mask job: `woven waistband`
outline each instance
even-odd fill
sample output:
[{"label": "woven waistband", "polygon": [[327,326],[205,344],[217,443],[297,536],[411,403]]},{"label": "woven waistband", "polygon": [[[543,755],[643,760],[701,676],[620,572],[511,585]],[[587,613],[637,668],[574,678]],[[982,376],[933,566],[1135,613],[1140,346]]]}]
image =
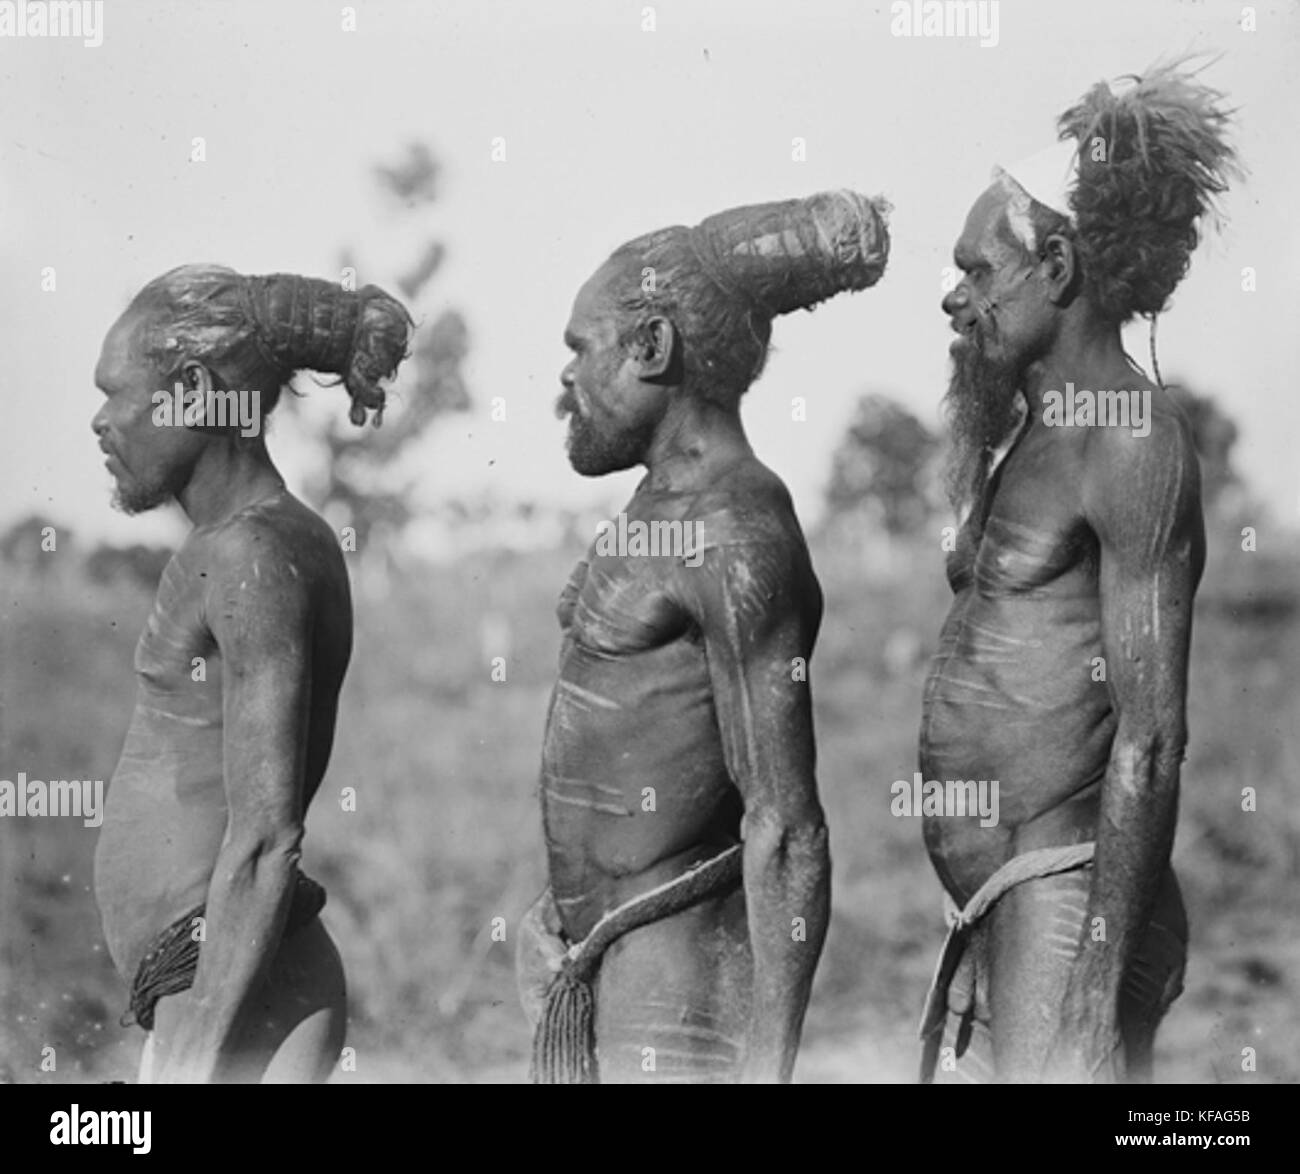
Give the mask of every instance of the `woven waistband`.
[{"label": "woven waistband", "polygon": [[715,894],[741,877],[743,845],[737,844],[687,870],[680,875],[628,900],[602,916],[581,942],[570,945],[566,964],[584,977],[588,976],[610,945],[627,932],[681,911]]},{"label": "woven waistband", "polygon": [[626,933],[689,908],[735,885],[743,873],[743,845],[736,844],[678,876],[627,901],[602,916],[582,941],[571,945],[559,971],[547,990],[541,1016],[534,1034],[530,1081],[540,1084],[599,1083],[594,1031],[595,1003],[591,982],[605,950]]}]

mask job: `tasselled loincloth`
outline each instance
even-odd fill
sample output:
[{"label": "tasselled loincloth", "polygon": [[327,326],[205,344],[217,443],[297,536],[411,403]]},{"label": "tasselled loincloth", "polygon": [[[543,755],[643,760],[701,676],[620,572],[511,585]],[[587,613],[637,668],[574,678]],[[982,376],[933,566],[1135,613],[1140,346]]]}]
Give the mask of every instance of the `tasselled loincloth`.
[{"label": "tasselled loincloth", "polygon": [[[594,980],[606,949],[628,932],[677,913],[734,887],[741,880],[743,845],[737,844],[686,870],[683,874],[627,901],[602,916],[582,941],[570,944],[563,935],[550,888],[526,913],[518,939],[517,968],[521,1000],[535,1029],[529,1078],[535,1084],[600,1083],[596,1052]],[[549,960],[540,969],[533,960],[534,956]]]},{"label": "tasselled loincloth", "polygon": [[[155,1007],[160,998],[190,989],[195,979],[201,942],[194,937],[195,921],[205,916],[205,902],[183,914],[155,936],[138,966],[131,986],[129,1006],[119,1022],[123,1027],[137,1024],[147,1031],[153,1031]],[[326,892],[319,883],[297,870],[288,918],[283,933],[286,939],[316,917],[326,904]]]},{"label": "tasselled loincloth", "polygon": [[962,908],[958,909],[945,892],[949,930],[928,991],[920,1028],[923,1044],[919,1083],[927,1084],[933,1081],[949,1009],[949,993],[975,930],[988,912],[1001,897],[1019,884],[1088,866],[1094,859],[1096,844],[1091,841],[1079,844],[1031,850],[1014,857],[995,871]]}]

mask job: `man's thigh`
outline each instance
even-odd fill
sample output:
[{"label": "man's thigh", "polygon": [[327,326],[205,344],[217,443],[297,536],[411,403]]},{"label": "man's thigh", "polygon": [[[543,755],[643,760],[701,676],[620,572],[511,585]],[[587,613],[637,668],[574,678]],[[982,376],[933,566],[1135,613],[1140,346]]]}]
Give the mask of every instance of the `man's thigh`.
[{"label": "man's thigh", "polygon": [[1001,898],[990,915],[988,940],[989,992],[993,1060],[998,1080],[1039,1081],[1059,1024],[1059,1016],[1086,917],[1091,870],[1081,869],[1020,884]]},{"label": "man's thigh", "polygon": [[[1041,1079],[1041,1069],[1057,1030],[1059,1010],[1085,928],[1092,869],[1086,868],[1021,884],[1001,899],[991,916],[989,942],[991,1030],[994,1060],[1000,1079]],[[1164,876],[1153,913],[1121,983],[1118,1011],[1129,1079],[1150,1080],[1152,1047],[1156,1028],[1181,989],[1187,936],[1185,915],[1175,876],[1170,869]]]},{"label": "man's thigh", "polygon": [[739,1078],[752,996],[752,966],[743,892],[738,890],[627,934],[607,952],[599,973],[596,1006],[596,1041],[601,1082],[729,1082]]}]

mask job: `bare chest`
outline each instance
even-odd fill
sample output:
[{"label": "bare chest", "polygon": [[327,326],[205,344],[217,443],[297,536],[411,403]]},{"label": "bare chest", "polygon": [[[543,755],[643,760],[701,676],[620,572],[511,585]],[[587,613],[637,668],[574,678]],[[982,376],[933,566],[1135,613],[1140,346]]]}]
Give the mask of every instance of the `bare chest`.
[{"label": "bare chest", "polygon": [[982,501],[977,503],[962,527],[948,562],[948,576],[955,592],[973,586],[982,595],[990,597],[1039,593],[1076,572],[1088,574],[1096,570],[1096,540],[1080,509],[1079,479],[1071,475],[1070,465],[1052,461],[1050,452],[1012,453],[991,478]]},{"label": "bare chest", "polygon": [[203,615],[204,577],[186,571],[183,564],[174,558],[164,571],[153,606],[136,646],[134,665],[138,679],[144,687],[153,691],[191,699],[196,706],[220,699],[220,654]]},{"label": "bare chest", "polygon": [[596,654],[626,655],[655,649],[692,633],[695,625],[674,594],[674,569],[670,557],[606,557],[590,555],[587,560],[577,564],[561,597],[557,613],[567,648],[571,643]]}]

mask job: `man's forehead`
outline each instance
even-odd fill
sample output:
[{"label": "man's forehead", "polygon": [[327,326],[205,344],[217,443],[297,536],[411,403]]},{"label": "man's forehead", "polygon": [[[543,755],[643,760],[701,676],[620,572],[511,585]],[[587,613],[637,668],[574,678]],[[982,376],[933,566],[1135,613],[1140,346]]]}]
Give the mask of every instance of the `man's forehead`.
[{"label": "man's forehead", "polygon": [[618,275],[607,263],[595,272],[579,289],[572,308],[567,332],[579,336],[598,334],[607,326],[612,327],[612,321],[616,314],[617,302],[614,289]]},{"label": "man's forehead", "polygon": [[960,261],[971,260],[998,263],[1012,249],[1007,218],[1009,200],[1005,191],[995,184],[984,191],[971,207],[961,234],[954,249],[954,254]]},{"label": "man's forehead", "polygon": [[142,339],[144,319],[139,313],[127,311],[112,326],[104,340],[95,372],[95,381],[101,385],[118,381],[126,374],[143,363]]}]

